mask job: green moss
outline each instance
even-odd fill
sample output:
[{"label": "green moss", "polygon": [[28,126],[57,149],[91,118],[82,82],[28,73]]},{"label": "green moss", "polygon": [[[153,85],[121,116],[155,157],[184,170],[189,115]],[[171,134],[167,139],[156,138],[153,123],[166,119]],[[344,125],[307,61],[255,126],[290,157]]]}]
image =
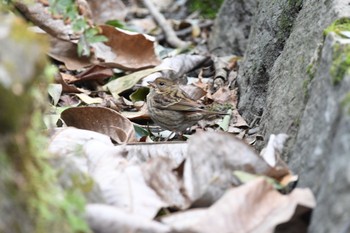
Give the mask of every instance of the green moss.
[{"label": "green moss", "polygon": [[330,32],[334,32],[338,34],[340,34],[341,31],[350,31],[350,18],[342,18],[335,21],[329,26],[324,30],[324,36],[328,35]]},{"label": "green moss", "polygon": [[220,8],[224,0],[189,0],[187,3],[189,7],[190,11],[194,12],[195,11],[199,11],[202,16],[206,18],[212,19],[216,17],[216,15]]},{"label": "green moss", "polygon": [[341,106],[346,113],[350,115],[350,92],[348,92],[341,102]]},{"label": "green moss", "polygon": [[335,44],[333,48],[333,61],[332,65],[330,69],[331,81],[333,85],[336,85],[340,83],[343,79],[346,74],[349,73],[350,67],[350,45],[343,45]]}]

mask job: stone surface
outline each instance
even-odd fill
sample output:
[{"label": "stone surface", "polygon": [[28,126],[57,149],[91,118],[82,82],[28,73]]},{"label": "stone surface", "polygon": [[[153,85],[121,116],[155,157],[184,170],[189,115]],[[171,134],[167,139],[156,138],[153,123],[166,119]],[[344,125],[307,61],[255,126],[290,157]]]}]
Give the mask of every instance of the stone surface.
[{"label": "stone surface", "polygon": [[231,55],[233,54],[241,56],[243,55],[246,48],[251,24],[251,19],[254,12],[257,4],[257,0],[225,0],[220,9],[219,16],[216,20],[213,27],[213,30],[209,39],[209,48],[215,53],[219,55]]},{"label": "stone surface", "polygon": [[284,48],[284,44],[292,29],[294,20],[301,6],[301,2],[297,1],[283,0],[277,1],[261,0],[259,4],[252,21],[252,26],[247,49],[245,53],[244,58],[238,73],[238,82],[240,94],[239,110],[243,116],[248,122],[252,122],[256,118],[261,116],[266,106],[266,97],[268,85],[270,78],[270,73],[275,61],[280,55]]},{"label": "stone surface", "polygon": [[310,76],[307,72],[308,66],[317,58],[319,50],[322,46],[324,38],[323,31],[329,25],[336,19],[350,15],[349,1],[338,0],[336,1],[324,0],[322,1],[304,1],[303,6],[296,19],[291,33],[280,56],[276,60],[270,72],[270,79],[268,85],[265,110],[262,117],[260,126],[263,134],[267,137],[273,133],[288,133],[291,137],[288,146],[290,151],[294,144],[298,129],[301,123],[301,119],[308,95],[308,84],[310,81]]},{"label": "stone surface", "polygon": [[[334,84],[330,72],[336,58],[339,54],[336,51],[340,49],[350,51],[350,39],[342,39],[331,32],[326,38],[317,69],[314,77],[310,85],[310,96],[301,119],[301,123],[292,158],[290,164],[294,171],[300,175],[300,179],[299,186],[310,187],[317,197],[318,205],[314,211],[312,222],[309,232],[321,233],[332,232],[350,232],[350,197],[349,193],[350,189],[350,75],[341,78],[340,83]],[[346,97],[349,98],[346,103]]]}]

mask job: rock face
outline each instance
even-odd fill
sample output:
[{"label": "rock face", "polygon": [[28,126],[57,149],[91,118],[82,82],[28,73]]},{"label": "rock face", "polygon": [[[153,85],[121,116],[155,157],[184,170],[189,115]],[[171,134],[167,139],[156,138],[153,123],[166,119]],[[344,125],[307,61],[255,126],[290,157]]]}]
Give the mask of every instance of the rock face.
[{"label": "rock face", "polygon": [[[240,94],[239,111],[250,122],[255,120],[266,140],[272,133],[288,133],[291,137],[284,156],[294,171],[300,175],[299,186],[310,187],[317,197],[318,205],[314,211],[309,232],[315,233],[338,232],[350,232],[350,109],[350,76],[348,70],[350,66],[350,40],[330,32],[326,37],[324,32],[332,23],[348,25],[345,27],[350,29],[350,20],[337,20],[350,17],[350,0],[322,0],[318,1],[306,0],[282,0],[278,1],[260,0],[251,21],[251,29],[248,42],[238,76],[238,82]],[[219,18],[227,20],[226,25],[237,23],[235,17],[219,15]],[[236,0],[233,4],[238,4],[242,1]],[[223,9],[220,14],[224,13]]]},{"label": "rock face", "polygon": [[213,27],[213,32],[209,40],[209,46],[211,50],[220,55],[229,55],[233,54],[241,56],[243,55],[247,45],[248,37],[250,32],[251,20],[252,16],[257,4],[257,0],[225,0],[221,8],[219,13],[220,17],[217,18]]}]

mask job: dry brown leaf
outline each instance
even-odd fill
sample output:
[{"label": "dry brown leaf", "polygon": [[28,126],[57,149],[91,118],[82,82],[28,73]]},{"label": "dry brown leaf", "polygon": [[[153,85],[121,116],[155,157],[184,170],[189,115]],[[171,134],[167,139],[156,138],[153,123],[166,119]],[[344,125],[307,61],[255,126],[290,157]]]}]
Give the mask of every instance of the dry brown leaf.
[{"label": "dry brown leaf", "polygon": [[120,0],[111,0],[107,1],[93,0],[88,0],[88,4],[89,4],[92,11],[92,14],[95,24],[103,24],[107,22],[109,20],[117,20],[124,21],[127,14],[127,10],[125,4]]},{"label": "dry brown leaf", "polygon": [[62,112],[61,117],[68,126],[73,126],[82,129],[86,129],[102,133],[108,135],[115,141],[118,143],[130,142],[135,140],[133,124],[126,118],[119,113],[111,109],[100,107],[76,107],[74,108],[70,108]]},{"label": "dry brown leaf", "polygon": [[98,81],[103,80],[110,77],[114,74],[112,69],[101,65],[93,65],[89,67],[84,71],[76,75],[77,80],[74,82],[81,81]]},{"label": "dry brown leaf", "polygon": [[232,121],[231,125],[235,127],[242,128],[247,128],[250,126],[247,123],[239,113],[237,109],[234,109],[232,113],[231,121]]},{"label": "dry brown leaf", "polygon": [[[100,59],[104,61],[104,63],[110,67],[114,67],[129,70],[136,70],[153,67],[160,63],[154,50],[154,42],[148,39],[145,35],[128,32],[116,28],[111,26],[105,25],[99,26],[102,31],[101,34],[107,37],[108,41],[103,44],[107,46],[112,50],[108,53],[100,53],[97,51],[95,51],[95,55]],[[97,48],[95,47],[101,45],[101,43],[93,43],[92,47]]]},{"label": "dry brown leaf", "polygon": [[133,233],[131,232],[144,233],[168,233],[172,230],[170,227],[155,221],[150,220],[130,213],[127,213],[117,208],[108,205],[96,204],[89,204],[86,209],[87,221],[90,227],[93,232],[106,233],[126,232]]},{"label": "dry brown leaf", "polygon": [[96,63],[96,59],[95,61],[93,57],[79,56],[77,52],[77,45],[71,42],[60,40],[55,38],[51,38],[51,48],[48,54],[48,55],[56,60],[61,62],[64,63],[68,70],[79,70],[92,64]]},{"label": "dry brown leaf", "polygon": [[55,82],[61,84],[62,86],[62,92],[65,93],[82,93],[83,91],[72,85],[69,85],[66,80],[68,75],[70,79],[71,78],[74,77],[74,76],[60,72],[55,75]]},{"label": "dry brown leaf", "polygon": [[211,96],[214,102],[221,103],[228,103],[235,107],[237,104],[237,98],[236,91],[234,90],[230,90],[229,87],[225,86],[226,87],[221,87]]},{"label": "dry brown leaf", "polygon": [[275,169],[271,167],[248,145],[234,136],[227,133],[210,132],[206,133],[199,133],[192,136],[189,141],[188,150],[188,154],[185,165],[184,182],[186,191],[190,199],[198,206],[207,206],[219,199],[226,189],[232,186],[233,171],[238,170],[244,171],[255,174],[262,174],[270,176],[274,178],[279,179],[291,172],[287,169]]},{"label": "dry brown leaf", "polygon": [[[191,232],[198,233],[214,232],[257,233],[273,233],[275,229],[279,224],[287,222],[293,218],[293,225],[288,226],[291,228],[295,227],[296,221],[300,222],[304,221],[305,214],[311,215],[311,209],[315,207],[316,203],[315,199],[309,189],[295,189],[290,195],[283,195],[276,191],[264,178],[259,178],[242,186],[228,190],[218,201],[209,208],[204,210],[194,210],[194,214],[191,215],[192,210],[162,218],[163,223],[171,225],[178,232]],[[307,232],[307,224],[303,224],[305,228],[294,228],[295,232]]]}]

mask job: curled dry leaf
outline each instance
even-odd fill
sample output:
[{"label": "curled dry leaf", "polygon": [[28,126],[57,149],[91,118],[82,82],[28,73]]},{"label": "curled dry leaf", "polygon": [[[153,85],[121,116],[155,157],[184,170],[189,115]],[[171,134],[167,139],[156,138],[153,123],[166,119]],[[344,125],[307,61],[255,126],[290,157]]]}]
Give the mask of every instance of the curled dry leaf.
[{"label": "curled dry leaf", "polygon": [[287,134],[279,134],[277,135],[271,134],[267,145],[265,148],[264,147],[260,153],[260,154],[265,161],[271,166],[273,167],[277,165],[278,161],[282,160],[281,159],[280,157],[282,153],[284,146],[284,144],[289,137]]},{"label": "curled dry leaf", "polygon": [[[102,31],[101,34],[108,38],[108,41],[103,44],[110,46],[113,56],[108,56],[109,53],[96,53],[96,56],[104,61],[104,63],[111,67],[114,67],[129,70],[136,70],[153,67],[160,63],[154,50],[154,41],[152,41],[142,34],[134,33],[125,31],[111,26],[105,25],[99,26]],[[91,46],[95,47],[93,46],[100,43],[96,43]]]},{"label": "curled dry leaf", "polygon": [[176,56],[164,59],[161,64],[157,66],[157,68],[161,68],[164,70],[161,72],[159,72],[149,75],[143,79],[142,86],[147,86],[148,85],[147,81],[154,81],[156,78],[161,77],[176,79],[182,78],[185,74],[194,69],[200,65],[208,59],[207,57],[202,55],[197,55],[181,54]]},{"label": "curled dry leaf", "polygon": [[72,85],[67,84],[69,83],[68,81],[72,79],[75,79],[75,77],[69,74],[59,72],[56,76],[55,74],[55,82],[61,84],[62,86],[62,92],[65,93],[79,93],[83,92],[82,90]]},{"label": "curled dry leaf", "polygon": [[61,117],[68,126],[73,126],[77,128],[83,129],[87,129],[105,134],[109,136],[118,143],[130,142],[135,140],[133,124],[126,118],[119,113],[111,109],[100,107],[73,107],[75,108],[70,108],[62,112]]},{"label": "curled dry leaf", "polygon": [[[315,207],[316,203],[314,196],[309,189],[295,189],[290,195],[282,195],[263,179],[259,178],[242,186],[230,189],[215,203],[210,208],[201,210],[192,210],[185,212],[172,215],[162,218],[161,222],[172,226],[178,232],[196,232],[200,233],[213,232],[258,233],[273,233],[278,225],[290,221],[289,228],[295,230],[291,232],[307,232],[307,224],[302,224],[305,220],[305,215],[311,215],[311,209]],[[298,228],[301,226],[305,228]]]},{"label": "curled dry leaf", "polygon": [[219,199],[226,189],[232,186],[233,180],[233,171],[240,170],[256,174],[263,174],[278,179],[280,179],[291,172],[287,169],[276,170],[268,165],[261,157],[246,144],[232,135],[227,133],[210,132],[206,133],[202,132],[194,135],[190,138],[188,148],[188,156],[185,165],[184,182],[186,191],[190,199],[198,206],[207,206]]},{"label": "curled dry leaf", "polygon": [[127,232],[150,233],[167,233],[171,232],[171,228],[165,225],[158,222],[143,218],[134,214],[126,213],[115,207],[106,205],[98,204],[88,204],[86,210],[86,218],[88,223],[90,227],[93,232],[106,233]]}]

